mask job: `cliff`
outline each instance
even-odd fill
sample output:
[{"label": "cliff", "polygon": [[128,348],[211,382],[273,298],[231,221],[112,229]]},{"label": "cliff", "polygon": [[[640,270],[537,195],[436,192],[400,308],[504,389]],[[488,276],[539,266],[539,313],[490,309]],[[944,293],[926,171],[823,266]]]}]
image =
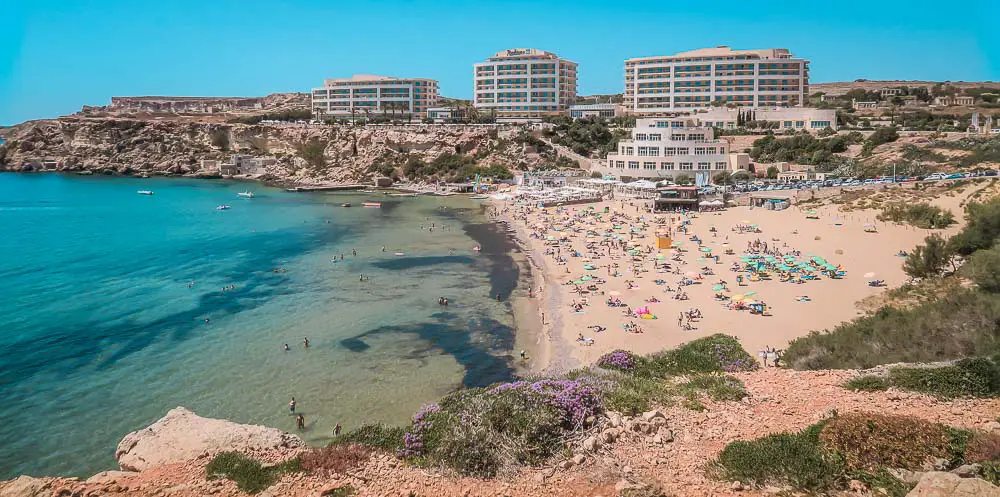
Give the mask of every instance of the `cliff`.
[{"label": "cliff", "polygon": [[[510,479],[459,477],[436,468],[423,468],[397,459],[394,454],[382,452],[331,452],[322,470],[306,468],[282,475],[258,496],[383,495],[422,496],[614,496],[690,495],[695,496],[800,495],[779,485],[759,487],[713,479],[705,469],[729,442],[785,431],[795,432],[821,419],[867,413],[892,413],[1000,436],[1000,424],[994,419],[1000,410],[1000,399],[969,399],[947,400],[898,390],[863,392],[843,388],[843,384],[861,373],[854,371],[795,371],[770,369],[735,374],[745,384],[748,396],[738,401],[704,399],[700,410],[678,405],[663,407],[631,417],[612,412],[601,414],[593,429],[565,442],[574,449],[572,457],[560,454],[536,467],[525,467]],[[0,483],[0,497],[69,496],[163,496],[244,495],[230,479],[206,479],[206,467],[213,453],[225,450],[242,451],[269,465],[308,452],[294,443],[279,442],[298,439],[286,434],[264,434],[268,429],[197,417],[192,412],[176,409],[148,429],[129,435],[122,443],[140,437],[148,454],[172,454],[140,472],[104,472],[84,481],[65,478],[20,478]],[[948,473],[933,470],[901,473],[915,487],[909,495],[995,495],[1000,489],[959,470]],[[859,482],[852,482],[850,490],[835,495],[881,495]],[[166,436],[166,425],[185,420],[169,430],[179,437]],[[239,434],[233,443],[222,443],[233,434]],[[148,430],[158,435],[141,435]]]},{"label": "cliff", "polygon": [[353,126],[260,125],[111,118],[87,118],[74,116],[51,120],[31,121],[5,130],[6,143],[0,146],[0,171],[83,171],[99,174],[219,175],[217,168],[202,168],[203,159],[226,161],[231,153],[277,158],[276,163],[262,172],[259,179],[298,184],[345,183],[368,181],[374,177],[372,165],[400,168],[411,157],[428,162],[445,153],[471,156],[479,166],[530,167],[545,160],[514,140],[516,129],[478,126]]}]

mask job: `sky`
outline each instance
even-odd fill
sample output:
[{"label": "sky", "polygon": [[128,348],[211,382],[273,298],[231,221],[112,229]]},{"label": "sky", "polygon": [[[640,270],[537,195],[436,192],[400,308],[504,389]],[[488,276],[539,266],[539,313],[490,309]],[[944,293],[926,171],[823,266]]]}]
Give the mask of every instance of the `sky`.
[{"label": "sky", "polygon": [[507,48],[539,48],[579,63],[579,95],[622,92],[624,59],[724,45],[736,48],[787,48],[810,61],[810,82],[848,81],[859,78],[970,81],[1000,81],[1000,0],[976,0],[949,5],[919,0],[813,2],[712,0],[708,2],[549,0],[511,2],[426,0],[278,0],[103,0],[0,0],[0,125],[70,114],[85,105],[108,105],[112,96],[153,95],[188,96],[256,96],[279,92],[305,92],[322,85],[323,78],[346,77],[356,73],[438,79],[442,96],[471,99],[473,64]]}]

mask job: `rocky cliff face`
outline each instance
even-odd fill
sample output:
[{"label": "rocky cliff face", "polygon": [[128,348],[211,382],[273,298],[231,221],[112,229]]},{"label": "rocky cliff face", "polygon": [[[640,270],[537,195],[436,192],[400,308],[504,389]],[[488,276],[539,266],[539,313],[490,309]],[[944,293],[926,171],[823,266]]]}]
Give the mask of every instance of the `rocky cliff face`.
[{"label": "rocky cliff face", "polygon": [[[104,118],[67,117],[58,119],[27,122],[5,131],[6,144],[0,146],[0,171],[87,171],[99,174],[165,174],[218,175],[217,169],[202,169],[202,159],[226,160],[231,153],[276,157],[277,164],[268,167],[260,179],[301,184],[365,182],[373,178],[372,166],[387,164],[400,168],[410,156],[427,162],[445,153],[466,154],[476,158],[479,165],[501,164],[509,168],[537,165],[541,159],[513,141],[514,129],[445,126],[369,127],[288,125],[255,125]],[[318,149],[322,151],[322,158],[306,151]]]},{"label": "rocky cliff face", "polygon": [[249,454],[280,449],[293,449],[305,447],[305,443],[297,436],[264,426],[239,424],[224,420],[200,417],[188,409],[179,406],[169,411],[165,416],[148,427],[128,434],[120,441],[115,455],[123,471],[139,471],[166,464],[176,463],[197,457],[202,454],[231,450]]}]

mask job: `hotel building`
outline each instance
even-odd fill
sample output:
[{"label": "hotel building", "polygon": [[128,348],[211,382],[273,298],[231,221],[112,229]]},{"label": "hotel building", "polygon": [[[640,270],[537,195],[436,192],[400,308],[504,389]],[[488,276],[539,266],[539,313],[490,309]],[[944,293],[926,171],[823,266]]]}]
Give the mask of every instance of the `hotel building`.
[{"label": "hotel building", "polygon": [[796,58],[786,49],[734,50],[725,46],[679,53],[675,55],[634,58],[625,60],[625,78],[624,103],[630,112],[641,115],[659,116],[710,106],[715,102],[749,107],[802,106],[808,95],[808,60]]},{"label": "hotel building", "polygon": [[609,154],[603,166],[595,169],[605,175],[628,179],[672,180],[682,174],[697,180],[698,184],[709,184],[714,176],[721,172],[732,173],[749,168],[749,156],[744,153],[730,153],[728,141],[714,138],[714,128],[701,126],[696,118],[638,119],[629,139],[620,141],[616,152]]},{"label": "hotel building", "polygon": [[373,117],[377,116],[400,117],[410,116],[421,118],[426,117],[426,110],[438,104],[438,84],[437,80],[418,78],[399,78],[371,75],[355,75],[350,78],[326,79],[322,88],[312,89],[312,111],[315,118],[334,117]]},{"label": "hotel building", "polygon": [[501,50],[486,61],[474,65],[474,106],[482,114],[493,114],[500,120],[530,120],[565,112],[575,99],[577,90],[577,64],[549,52],[527,48]]},{"label": "hotel building", "polygon": [[721,107],[710,107],[692,112],[690,116],[697,119],[700,124],[707,127],[713,127],[721,129],[733,129],[737,128],[738,115],[742,112],[745,118],[749,115],[751,119],[760,122],[777,123],[778,130],[789,130],[817,132],[828,127],[837,130],[836,109],[821,109],[805,107],[776,107],[748,109]]}]

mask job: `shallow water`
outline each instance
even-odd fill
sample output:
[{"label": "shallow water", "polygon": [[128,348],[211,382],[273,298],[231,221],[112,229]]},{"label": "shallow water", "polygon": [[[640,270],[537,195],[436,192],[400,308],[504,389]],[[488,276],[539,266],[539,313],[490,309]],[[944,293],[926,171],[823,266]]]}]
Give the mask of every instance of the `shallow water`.
[{"label": "shallow water", "polygon": [[[303,436],[313,444],[328,440],[337,421],[348,429],[364,422],[403,423],[419,405],[458,387],[482,385],[512,377],[513,318],[507,300],[520,275],[505,237],[483,217],[477,204],[466,199],[431,197],[402,198],[358,193],[294,193],[253,185],[257,199],[238,199],[246,184],[222,181],[0,174],[0,400],[0,479],[20,474],[85,476],[114,466],[114,449],[123,434],[145,426],[180,404],[202,415],[295,430],[286,405],[293,395],[308,424]],[[384,201],[383,209],[341,208],[341,202],[359,203],[367,199]],[[436,302],[442,294],[452,299],[445,309]],[[136,195],[138,188],[155,190],[155,196]],[[215,211],[218,204],[232,205],[229,211]],[[470,249],[482,243],[481,255]]]}]

